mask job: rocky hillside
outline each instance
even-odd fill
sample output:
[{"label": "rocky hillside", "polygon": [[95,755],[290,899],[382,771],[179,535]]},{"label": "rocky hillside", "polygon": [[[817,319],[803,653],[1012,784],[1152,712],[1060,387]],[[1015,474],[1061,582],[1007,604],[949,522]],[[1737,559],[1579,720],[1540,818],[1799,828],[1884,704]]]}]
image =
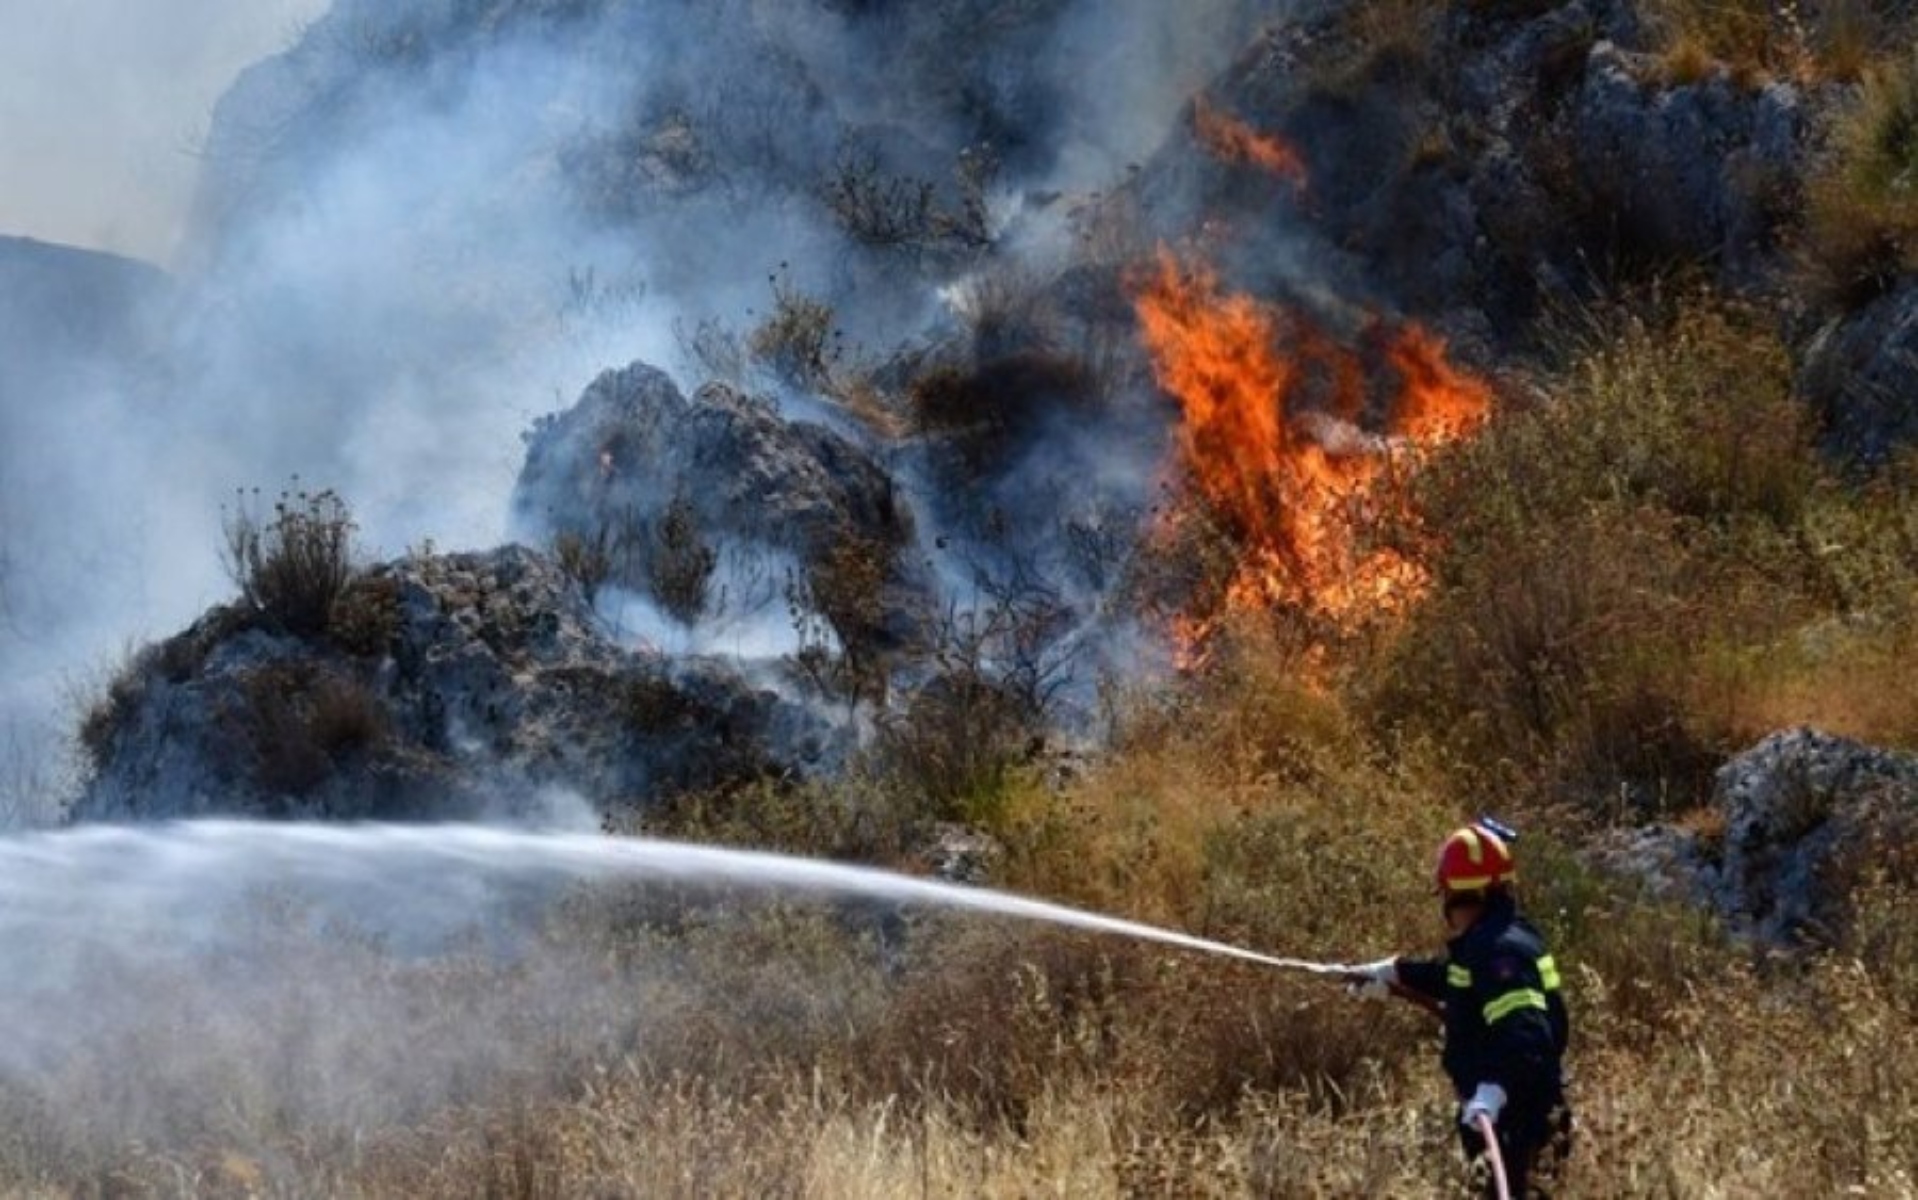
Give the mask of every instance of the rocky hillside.
[{"label": "rocky hillside", "polygon": [[[1817,548],[1847,472],[1878,470],[1914,433],[1901,332],[1912,295],[1893,201],[1853,190],[1884,237],[1859,251],[1836,241],[1831,192],[1860,171],[1875,100],[1836,68],[1678,55],[1673,13],[1610,0],[1500,5],[1209,5],[1194,20],[1223,41],[1189,63],[1218,66],[1156,115],[1155,149],[1087,186],[1082,157],[1118,135],[1118,113],[1090,111],[1072,79],[1102,53],[1074,2],[648,6],[603,0],[585,4],[339,5],[283,55],[252,70],[219,107],[198,234],[201,281],[234,282],[351,207],[308,210],[307,189],[389,171],[395,195],[355,193],[431,271],[382,304],[509,288],[514,272],[583,246],[639,264],[633,280],[572,271],[572,303],[618,323],[627,285],[674,322],[682,362],[615,360],[573,402],[527,429],[511,503],[518,548],[359,567],[303,629],[245,601],[142,653],[85,727],[96,773],[76,817],[234,812],[411,815],[484,811],[560,785],[610,815],[746,780],[809,777],[857,758],[944,816],[969,816],[1004,778],[1095,732],[1103,695],[1206,665],[1235,622],[1295,620],[1324,654],[1415,612],[1394,676],[1451,679],[1423,692],[1377,688],[1379,722],[1456,724],[1544,791],[1631,795],[1643,816],[1705,800],[1709,773],[1765,730],[1699,710],[1676,665],[1639,679],[1585,646],[1615,598],[1674,597],[1630,621],[1674,620],[1695,547],[1712,545],[1711,579],[1759,578],[1759,553],[1796,553],[1777,623],[1734,636],[1790,640],[1790,622],[1857,617],[1881,594]],[[1493,580],[1462,559],[1484,513],[1451,494],[1455,526],[1430,539],[1410,524],[1395,455],[1470,443],[1460,475],[1532,426],[1580,421],[1567,379],[1604,382],[1592,332],[1629,309],[1639,329],[1672,328],[1680,291],[1754,317],[1724,363],[1775,366],[1737,421],[1777,431],[1756,484],[1744,449],[1708,463],[1657,457],[1700,442],[1704,408],[1639,406],[1657,452],[1592,444],[1591,480],[1532,480],[1521,498],[1571,522],[1626,496],[1619,527],[1674,531],[1637,560],[1672,569],[1523,619],[1576,632],[1490,630]],[[337,353],[343,391],[379,395],[361,355]],[[713,657],[750,617],[771,646]],[[415,348],[383,338],[378,359],[411,379]],[[256,530],[284,552],[300,531],[266,522]],[[483,145],[460,147],[474,112],[488,114]],[[1874,563],[1905,554],[1894,519]],[[457,171],[396,171],[407,154]]]},{"label": "rocky hillside", "polygon": [[1707,906],[1741,930],[1773,942],[1826,943],[1843,940],[1854,917],[1851,898],[1866,875],[1907,870],[1918,826],[1918,757],[1875,749],[1802,727],[1774,734],[1719,768],[1707,818],[1686,826],[1658,826],[1618,836],[1599,856],[1603,862],[1644,878],[1656,893]]},{"label": "rocky hillside", "polygon": [[[340,0],[283,54],[249,71],[218,108],[194,242],[159,328],[148,386],[101,402],[132,454],[0,446],[98,492],[88,588],[53,589],[53,616],[104,597],[158,611],[145,585],[105,586],[114,554],[227,571],[184,630],[142,646],[82,704],[76,823],[230,814],[261,818],[595,820],[609,830],[939,874],[1279,954],[1344,963],[1436,947],[1430,849],[1470,813],[1517,825],[1521,902],[1550,942],[1574,1017],[1572,1195],[1909,1195],[1918,1167],[1918,475],[1909,320],[1918,285],[1918,65],[1902,11],[1645,0],[1205,0]],[[1140,942],[799,890],[753,904],[745,865],[712,890],[683,874],[562,889],[513,934],[431,879],[435,910],[476,927],[442,950],[333,924],[237,864],[288,833],[207,823],[158,835],[87,828],[14,839],[20,863],[80,841],[93,849],[14,888],[51,912],[139,844],[200,929],[200,876],[228,873],[253,953],[142,945],[84,975],[61,1039],[0,1054],[0,1191],[444,1195],[1425,1195],[1467,1187],[1427,1012],[1366,1006],[1319,976]],[[511,879],[547,834],[471,830]],[[334,844],[433,845],[445,831],[369,829]],[[93,969],[85,939],[52,937],[47,971]],[[589,838],[567,844],[703,862],[680,848]],[[420,875],[411,850],[336,878]],[[175,848],[212,838],[225,854],[180,866]],[[43,1017],[40,972],[12,995]]]}]

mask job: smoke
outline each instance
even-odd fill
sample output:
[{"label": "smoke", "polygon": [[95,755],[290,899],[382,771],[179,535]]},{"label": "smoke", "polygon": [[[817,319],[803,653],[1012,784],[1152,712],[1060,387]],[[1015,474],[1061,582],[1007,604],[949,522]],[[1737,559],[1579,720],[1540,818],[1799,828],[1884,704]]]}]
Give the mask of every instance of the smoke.
[{"label": "smoke", "polygon": [[170,0],[166,5],[121,3],[116,0],[69,0],[52,9],[22,0],[6,0],[0,11],[0,132],[0,176],[8,181],[0,200],[0,231],[166,262],[182,232],[213,104],[243,66],[290,43],[327,0]]},{"label": "smoke", "polygon": [[[769,304],[767,274],[783,262],[794,283],[827,299],[850,339],[879,357],[947,329],[945,246],[912,257],[856,249],[820,194],[849,153],[867,154],[880,179],[926,180],[944,211],[962,205],[961,152],[989,141],[1003,162],[984,197],[998,232],[1037,262],[1060,257],[1062,232],[1040,219],[1018,234],[1003,223],[1044,206],[1030,196],[1109,183],[1167,132],[1184,97],[1240,47],[1267,3],[1058,0],[1019,5],[657,0],[458,4],[341,0],[302,28],[311,5],[196,2],[149,18],[88,2],[0,41],[10,75],[7,222],[58,209],[74,223],[37,226],[81,241],[160,255],[177,241],[172,281],[130,299],[129,331],[0,377],[0,725],[45,741],[73,721],[60,700],[81,676],[110,674],[124,647],[175,629],[232,591],[220,563],[221,511],[239,487],[334,487],[353,505],[363,555],[382,558],[428,542],[442,549],[486,547],[515,534],[506,515],[524,432],[536,416],[568,405],[600,370],[641,357],[670,370],[682,364],[675,330],[709,317],[747,328]],[[205,125],[189,227],[176,238],[181,191],[109,178],[103,165],[172,154],[207,82],[275,40],[286,48],[240,72]],[[1067,450],[1107,477],[1138,457],[1079,429]],[[82,58],[119,82],[78,106],[64,89]],[[777,645],[776,631],[756,627],[711,640]],[[1147,497],[1152,480],[1131,475],[1101,487]],[[1043,430],[1024,455],[1042,462]]]},{"label": "smoke", "polygon": [[1074,5],[1055,33],[1050,54],[1067,101],[1052,186],[1074,189],[1108,186],[1127,165],[1139,162],[1163,142],[1180,107],[1242,52],[1263,23],[1271,20],[1286,6],[1254,0],[1200,0],[1171,6],[1150,0],[1112,0]]}]

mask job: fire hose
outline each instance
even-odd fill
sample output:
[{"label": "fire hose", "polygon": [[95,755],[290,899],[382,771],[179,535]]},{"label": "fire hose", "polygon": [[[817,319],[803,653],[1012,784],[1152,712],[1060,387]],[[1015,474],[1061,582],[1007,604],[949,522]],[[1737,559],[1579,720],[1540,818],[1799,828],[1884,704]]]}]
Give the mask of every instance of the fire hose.
[{"label": "fire hose", "polygon": [[1489,1162],[1498,1200],[1511,1200],[1507,1175],[1498,1142],[1494,1123],[1488,1114],[1479,1111],[1475,1116],[1475,1124],[1485,1143],[1484,1156]]}]

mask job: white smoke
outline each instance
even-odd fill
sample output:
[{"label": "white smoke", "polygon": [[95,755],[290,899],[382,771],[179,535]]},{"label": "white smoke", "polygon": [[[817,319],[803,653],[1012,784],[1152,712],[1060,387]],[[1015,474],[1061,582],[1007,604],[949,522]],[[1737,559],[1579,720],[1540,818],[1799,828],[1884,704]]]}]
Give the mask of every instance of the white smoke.
[{"label": "white smoke", "polygon": [[[100,363],[29,382],[0,375],[0,733],[42,739],[74,718],[53,701],[79,675],[109,670],[124,646],[173,631],[232,590],[219,561],[221,508],[239,487],[332,486],[352,504],[363,553],[382,558],[429,541],[441,549],[487,547],[508,536],[507,501],[531,419],[571,403],[599,370],[637,358],[675,367],[674,324],[713,315],[745,327],[768,305],[766,275],[781,262],[800,285],[829,297],[856,341],[888,351],[943,316],[935,285],[862,266],[818,204],[818,182],[849,128],[886,146],[897,169],[940,179],[970,122],[1026,121],[996,196],[1004,214],[1026,192],[1107,183],[1166,134],[1183,99],[1245,43],[1259,0],[1165,6],[1150,0],[1058,0],[1022,39],[992,47],[978,87],[960,97],[926,78],[965,30],[945,28],[955,5],[873,4],[858,18],[825,3],[662,0],[558,7],[598,15],[588,31],[513,6],[341,0],[321,17],[312,4],[197,1],[160,10],[76,0],[53,18],[0,4],[0,67],[8,70],[6,224],[61,211],[72,223],[33,227],[81,242],[162,256],[178,241],[175,283],[146,315],[151,338]],[[182,189],[111,174],[110,164],[173,152],[188,131],[204,150],[191,228],[179,236]],[[241,72],[206,123],[207,84],[281,38],[287,49]],[[720,634],[741,645],[778,645],[779,631],[762,623]],[[93,107],[70,102],[71,80],[110,78]],[[673,140],[682,117],[716,139],[696,152]],[[581,154],[618,169],[581,181]],[[1082,445],[1095,466],[1121,460]]]},{"label": "white smoke", "polygon": [[213,105],[243,67],[290,44],[329,0],[170,0],[163,4],[100,0],[64,0],[54,7],[25,0],[4,0],[0,10],[0,155],[0,232],[120,253],[160,263],[168,261],[183,230]]}]

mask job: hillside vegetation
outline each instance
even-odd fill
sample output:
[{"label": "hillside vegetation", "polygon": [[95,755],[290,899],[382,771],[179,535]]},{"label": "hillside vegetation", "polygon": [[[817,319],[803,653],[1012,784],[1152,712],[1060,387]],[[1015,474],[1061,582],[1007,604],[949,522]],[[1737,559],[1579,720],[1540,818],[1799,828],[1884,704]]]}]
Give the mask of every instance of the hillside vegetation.
[{"label": "hillside vegetation", "polygon": [[[1177,690],[1114,698],[1114,751],[1063,780],[1013,768],[955,800],[892,760],[831,784],[759,785],[682,799],[645,831],[898,864],[925,818],[958,811],[1001,843],[993,883],[1282,953],[1353,959],[1437,942],[1424,868],[1434,838],[1473,806],[1495,805],[1523,826],[1524,899],[1555,941],[1578,1019],[1575,1096],[1583,1126],[1568,1195],[1911,1194],[1918,1169],[1918,858],[1892,846],[1857,878],[1854,923],[1836,945],[1779,958],[1734,941],[1689,905],[1657,900],[1582,863],[1578,847],[1596,829],[1638,812],[1698,819],[1709,767],[1763,730],[1801,720],[1907,749],[1918,743],[1918,696],[1900,686],[1918,580],[1918,502],[1907,467],[1847,480],[1816,455],[1770,336],[1735,308],[1692,296],[1666,310],[1599,315],[1566,343],[1565,365],[1481,438],[1433,460],[1418,481],[1432,592],[1410,615],[1328,644],[1302,617],[1246,615]],[[656,1195],[1439,1195],[1460,1179],[1428,1018],[1348,1000],[1334,985],[1163,950],[958,919],[915,919],[901,951],[883,953],[871,928],[796,908],[662,929],[621,919],[612,898],[588,893],[550,936],[616,963],[669,952],[679,968],[627,994],[649,1033],[608,1044],[598,1010],[571,1012],[534,1034],[553,1049],[541,1065],[407,1124],[320,1134],[292,1107],[236,1090],[262,1048],[208,1038],[191,1094],[134,1146],[118,1141],[114,1078],[162,1049],[140,1044],[74,1067],[55,1096],[99,1111],[101,1141],[14,1108],[0,1171],[11,1190],[73,1194]],[[314,962],[385,988],[402,979],[450,1022],[481,993],[512,985],[515,968],[484,960],[429,971],[346,945]]]},{"label": "hillside vegetation", "polygon": [[[1619,870],[1612,849],[1641,826],[1684,831],[1708,859],[1728,844],[1720,769],[1767,734],[1804,725],[1904,756],[1918,753],[1918,469],[1908,395],[1860,369],[1825,388],[1814,352],[1879,304],[1899,331],[1912,287],[1918,72],[1897,14],[1860,6],[1459,4],[1369,0],[1346,11],[1305,71],[1280,70],[1278,34],[1249,48],[1234,77],[1245,95],[1282,78],[1284,120],[1342,130],[1458,98],[1420,34],[1446,18],[1461,38],[1526,21],[1553,121],[1589,53],[1619,90],[1735,108],[1778,81],[1819,90],[1821,128],[1790,189],[1743,198],[1772,221],[1686,253],[1605,207],[1491,210],[1508,242],[1406,294],[1477,288],[1453,317],[1471,369],[1402,349],[1435,344],[1410,317],[1315,294],[1319,276],[1263,281],[1274,218],[1334,225],[1341,254],[1428,217],[1435,231],[1475,170],[1510,169],[1549,202],[1593,194],[1538,136],[1510,158],[1474,155],[1485,131],[1404,121],[1351,153],[1392,159],[1390,176],[1313,161],[1312,183],[1165,154],[1080,213],[1079,245],[1057,277],[1025,278],[981,217],[988,188],[885,178],[851,160],[816,201],[916,287],[961,261],[960,331],[880,362],[841,348],[833,308],[774,273],[772,313],[751,332],[684,331],[712,385],[688,397],[649,367],[604,377],[581,410],[530,435],[555,518],[544,554],[515,549],[518,592],[478,555],[368,570],[346,560],[352,516],[332,492],[230,522],[228,551],[243,601],[141,659],[89,716],[82,735],[117,803],[148,799],[149,772],[127,745],[182,747],[152,680],[195,684],[224,637],[309,655],[204,703],[247,737],[202,736],[258,797],[369,795],[351,770],[465,786],[440,701],[468,684],[442,660],[396,684],[402,637],[436,638],[492,687],[471,717],[530,777],[671,752],[681,771],[603,781],[607,831],[766,849],[925,873],[943,837],[976,838],[976,881],[1287,956],[1357,962],[1441,942],[1426,870],[1439,838],[1478,811],[1519,827],[1522,902],[1551,939],[1573,1011],[1572,1097],[1581,1125],[1563,1196],[1918,1196],[1918,796],[1890,794],[1882,836],[1834,849],[1817,926],[1796,941],[1764,941],[1652,870]],[[0,1093],[0,1191],[37,1195],[641,1196],[1466,1195],[1431,1018],[1348,998],[1334,983],[1158,947],[944,914],[717,902],[665,917],[614,888],[579,889],[524,954],[422,958],[343,928],[280,930],[342,1003],[399,1003],[411,1023],[452,1040],[476,1014],[566,977],[579,1002],[530,1005],[498,1070],[452,1068],[445,1095],[404,1091],[404,1060],[362,1048],[356,1070],[313,1077],[335,1049],[259,1037],[301,1017],[149,1030],[58,1065],[38,1092]],[[1378,605],[1337,607],[1300,585],[1248,588],[1262,557],[1297,566],[1216,494],[1171,485],[1119,533],[1035,505],[1029,473],[1091,479],[1111,442],[1044,438],[1195,418],[1130,338],[1156,253],[1167,294],[1196,279],[1230,328],[1301,347],[1297,364],[1246,370],[1267,410],[1285,387],[1333,397],[1302,415],[1337,424],[1373,467],[1329,508],[1367,517],[1346,561],[1379,566]],[[625,583],[690,628],[715,604],[721,545],[757,540],[791,556],[783,593],[802,641],[767,688],[686,679],[595,639],[594,595]],[[1081,589],[1008,572],[965,612],[907,557],[916,519],[996,565],[1028,566],[1070,535]],[[1053,648],[1119,609],[1130,619],[1064,734]],[[785,704],[862,734],[842,757],[759,754]],[[1463,379],[1476,409],[1442,438],[1360,426]],[[661,482],[682,460],[751,466],[788,507],[754,510],[757,493]],[[1139,214],[1172,179],[1201,172],[1247,205]],[[929,6],[999,16],[981,79],[1052,4]],[[835,421],[799,434],[755,385],[801,393]],[[1222,250],[1224,282],[1175,264],[1155,228],[1191,216],[1166,245]],[[917,55],[931,36],[897,4],[834,5],[835,12],[904,22]],[[930,494],[896,506],[892,463],[912,452]],[[1640,32],[1627,61],[1597,47],[1592,16]],[[398,71],[433,27],[377,43]],[[191,992],[160,974],[143,991],[157,1011]],[[1346,229],[1313,206],[1364,191]],[[978,110],[968,138],[1023,110],[1010,102]],[[1127,660],[1178,641],[1176,671]],[[615,209],[631,181],[589,171]],[[542,22],[602,5],[528,5]],[[1166,438],[1199,466],[1190,427]],[[414,703],[396,723],[381,687]]]}]

